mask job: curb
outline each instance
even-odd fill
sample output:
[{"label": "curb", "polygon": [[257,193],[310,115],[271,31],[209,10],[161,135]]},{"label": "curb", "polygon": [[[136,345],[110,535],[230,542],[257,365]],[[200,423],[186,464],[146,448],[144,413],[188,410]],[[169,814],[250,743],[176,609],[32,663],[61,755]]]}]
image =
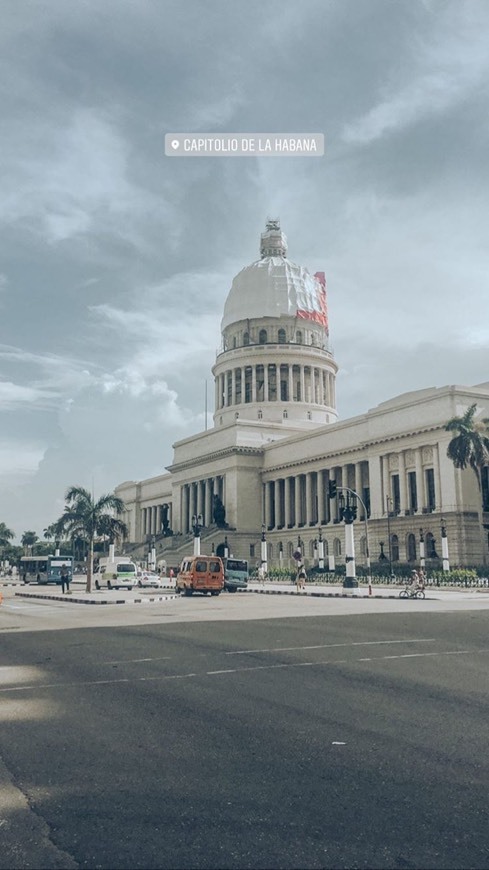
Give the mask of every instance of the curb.
[{"label": "curb", "polygon": [[[436,600],[426,597],[423,599],[399,599],[399,595],[362,594],[335,593],[307,592],[302,593],[302,597],[335,598],[360,599],[365,600],[370,599],[387,600],[385,599],[402,600]],[[294,590],[277,590],[255,589],[247,589],[242,591],[252,594],[285,595],[301,595]]]},{"label": "curb", "polygon": [[135,604],[157,603],[162,601],[173,600],[181,596],[174,595],[168,595],[128,600],[124,599],[108,600],[84,599],[77,598],[72,596],[50,595],[42,595],[19,593],[15,593],[15,597],[22,597],[28,599],[39,600],[60,601],[64,602],[91,605]]}]

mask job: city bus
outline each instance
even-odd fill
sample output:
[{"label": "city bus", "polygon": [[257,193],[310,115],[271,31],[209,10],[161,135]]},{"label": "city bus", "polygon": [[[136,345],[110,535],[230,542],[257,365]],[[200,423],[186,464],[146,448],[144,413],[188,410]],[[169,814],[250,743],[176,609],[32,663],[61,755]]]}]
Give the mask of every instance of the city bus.
[{"label": "city bus", "polygon": [[57,556],[49,555],[47,556],[25,556],[20,558],[18,566],[20,578],[25,583],[30,583],[47,584],[52,583],[60,585],[61,581],[60,574],[62,565],[66,566],[69,579],[71,582],[73,575],[73,556],[69,555],[61,555]]}]

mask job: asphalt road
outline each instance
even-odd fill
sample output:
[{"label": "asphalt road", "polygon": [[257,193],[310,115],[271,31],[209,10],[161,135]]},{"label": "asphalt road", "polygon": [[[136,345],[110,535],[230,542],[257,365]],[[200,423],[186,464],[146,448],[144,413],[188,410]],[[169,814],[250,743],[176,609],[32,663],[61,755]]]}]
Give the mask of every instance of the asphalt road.
[{"label": "asphalt road", "polygon": [[404,612],[266,619],[146,624],[2,634],[0,673],[0,753],[5,787],[0,802],[0,868],[489,868],[487,793],[489,610],[454,613]]}]

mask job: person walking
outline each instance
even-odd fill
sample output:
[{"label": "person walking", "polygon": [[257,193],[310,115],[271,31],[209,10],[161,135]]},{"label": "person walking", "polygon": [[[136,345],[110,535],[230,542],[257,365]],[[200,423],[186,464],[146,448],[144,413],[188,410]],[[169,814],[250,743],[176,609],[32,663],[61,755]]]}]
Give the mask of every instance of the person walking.
[{"label": "person walking", "polygon": [[70,581],[68,569],[66,565],[67,564],[63,564],[60,571],[60,576],[62,589],[62,593],[69,593],[69,589]]},{"label": "person walking", "polygon": [[296,587],[297,593],[302,592],[300,591],[305,591],[306,577],[306,573],[304,565],[299,565],[297,574]]}]

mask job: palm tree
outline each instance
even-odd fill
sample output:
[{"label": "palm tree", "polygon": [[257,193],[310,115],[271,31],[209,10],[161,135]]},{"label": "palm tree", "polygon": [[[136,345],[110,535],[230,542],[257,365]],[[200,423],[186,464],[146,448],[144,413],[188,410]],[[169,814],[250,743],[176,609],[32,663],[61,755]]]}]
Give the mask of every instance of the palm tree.
[{"label": "palm tree", "polygon": [[28,551],[30,547],[32,553],[32,549],[39,539],[38,536],[34,531],[29,530],[24,532],[21,538],[21,543],[24,547],[24,555],[28,556]]},{"label": "palm tree", "polygon": [[[93,556],[94,540],[101,526],[106,522],[106,518],[115,519],[114,514],[119,515],[126,509],[123,500],[113,494],[105,494],[96,501],[89,491],[79,486],[70,486],[65,493],[66,506],[63,515],[58,521],[58,528],[62,529],[70,535],[84,538],[88,543],[89,552],[88,557],[86,591],[92,592]],[[121,531],[125,531],[125,525],[119,520]]]},{"label": "palm tree", "polygon": [[5,522],[0,522],[0,547],[2,550],[2,559],[5,559],[5,550],[9,545],[10,542],[15,536],[14,532],[6,526]]},{"label": "palm tree", "polygon": [[[463,470],[468,467],[472,469],[476,477],[480,494],[482,491],[482,470],[489,462],[489,418],[484,418],[480,420],[475,420],[477,404],[473,403],[462,416],[453,417],[445,426],[445,430],[455,433],[447,448],[447,455],[452,461],[455,467]],[[478,505],[483,560],[485,564],[485,550],[483,538],[482,511],[482,503]]]},{"label": "palm tree", "polygon": [[112,544],[126,536],[128,532],[126,524],[121,520],[107,514],[102,517],[97,529],[97,534],[107,541]]}]

